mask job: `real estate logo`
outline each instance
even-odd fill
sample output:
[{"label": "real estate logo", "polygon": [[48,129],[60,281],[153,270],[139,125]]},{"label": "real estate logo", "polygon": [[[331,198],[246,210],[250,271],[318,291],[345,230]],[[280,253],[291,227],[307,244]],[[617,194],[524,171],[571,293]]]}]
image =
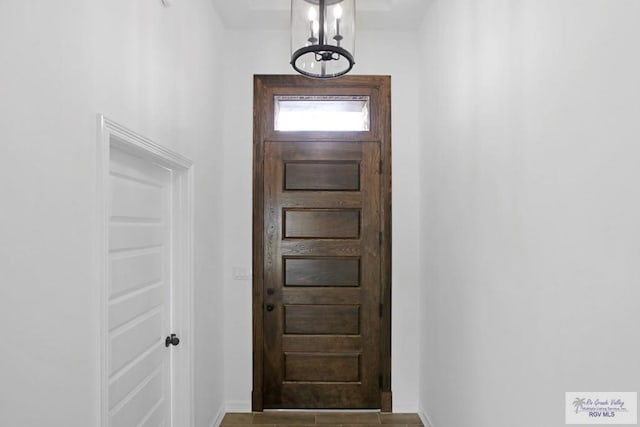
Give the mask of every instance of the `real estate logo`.
[{"label": "real estate logo", "polygon": [[565,401],[566,424],[579,424],[583,425],[588,424],[637,424],[637,392],[566,392]]}]

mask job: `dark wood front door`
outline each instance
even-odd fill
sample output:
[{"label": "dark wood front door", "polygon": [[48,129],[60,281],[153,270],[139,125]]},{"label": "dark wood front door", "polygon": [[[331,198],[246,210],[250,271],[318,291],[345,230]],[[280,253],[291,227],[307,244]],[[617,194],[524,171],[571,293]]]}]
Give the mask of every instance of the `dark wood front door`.
[{"label": "dark wood front door", "polygon": [[[277,408],[390,409],[390,388],[385,389],[385,380],[390,383],[390,363],[389,274],[390,250],[389,209],[390,169],[384,165],[389,159],[388,122],[388,78],[345,78],[327,83],[294,76],[257,76],[256,81],[256,123],[254,196],[254,410]],[[369,101],[370,129],[353,132],[312,131],[277,131],[274,126],[274,98],[280,96],[356,96]]]}]

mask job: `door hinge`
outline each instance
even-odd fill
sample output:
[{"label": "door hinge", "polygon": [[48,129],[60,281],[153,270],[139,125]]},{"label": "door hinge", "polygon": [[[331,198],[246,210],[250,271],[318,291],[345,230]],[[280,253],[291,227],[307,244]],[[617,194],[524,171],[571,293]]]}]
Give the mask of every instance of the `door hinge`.
[{"label": "door hinge", "polygon": [[382,174],[383,168],[383,162],[381,159],[379,162],[379,171],[378,169],[379,174]]},{"label": "door hinge", "polygon": [[379,245],[382,245],[383,234],[381,230],[378,234]]}]

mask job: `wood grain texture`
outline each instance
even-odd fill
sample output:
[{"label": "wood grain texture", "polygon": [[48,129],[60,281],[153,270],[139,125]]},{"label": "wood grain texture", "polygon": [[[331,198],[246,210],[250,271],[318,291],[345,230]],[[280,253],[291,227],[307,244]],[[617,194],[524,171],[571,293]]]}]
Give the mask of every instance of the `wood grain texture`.
[{"label": "wood grain texture", "polygon": [[300,210],[286,209],[284,215],[284,238],[289,239],[295,238],[336,239],[354,239],[359,237],[360,233],[360,211],[355,209],[314,209]]},{"label": "wood grain texture", "polygon": [[[254,372],[253,409],[259,411],[265,408],[318,408],[381,409],[391,402],[391,303],[391,205],[390,78],[385,76],[349,76],[330,81],[320,81],[294,76],[255,76],[254,81],[254,287]],[[273,95],[363,95],[371,98],[371,126],[368,132],[280,132],[273,129]],[[361,353],[361,382],[357,384],[324,384],[301,381],[286,381],[282,358],[285,352]],[[338,327],[353,331],[353,323],[346,311],[335,311],[327,318],[320,312],[305,314],[294,307],[358,307],[358,335],[345,335],[335,328],[330,336],[316,333]],[[318,266],[322,263],[299,264],[287,270],[287,261],[294,258],[323,259],[357,258],[360,264],[357,287],[343,285],[354,282],[354,268],[346,263]],[[327,212],[359,212],[357,233],[354,232],[355,217],[330,218]],[[358,184],[356,188],[353,170],[343,166],[358,164]],[[291,327],[296,333],[285,333],[285,327]],[[289,212],[305,213],[287,218]],[[300,374],[304,364],[298,359]],[[335,319],[343,319],[339,327]]]},{"label": "wood grain texture", "polygon": [[301,382],[356,382],[360,380],[360,355],[356,353],[349,354],[329,353],[331,354],[313,353],[294,353],[284,352],[284,359],[285,381]]},{"label": "wood grain texture", "polygon": [[381,215],[382,223],[381,264],[381,296],[382,310],[380,334],[381,372],[382,378],[382,411],[391,412],[392,404],[391,375],[391,347],[392,343],[391,328],[392,264],[392,169],[391,128],[391,79],[388,75],[380,78],[378,89],[379,102],[377,106],[378,110],[376,117],[381,144]]},{"label": "wood grain texture", "polygon": [[339,336],[295,335],[285,335],[283,338],[283,352],[316,352],[320,353],[325,352],[334,347],[340,348],[343,352],[352,353],[361,353],[363,348],[361,340],[358,336]]},{"label": "wood grain texture", "polygon": [[360,171],[359,163],[351,161],[347,162],[336,162],[321,161],[317,162],[287,162],[285,165],[285,184],[284,186],[286,191],[306,191],[310,190],[317,191],[358,191],[360,187]]},{"label": "wood grain texture", "polygon": [[354,287],[359,286],[360,278],[360,260],[356,258],[347,259],[315,258],[317,259],[301,258],[285,259],[285,286],[321,286]]},{"label": "wood grain texture", "polygon": [[255,413],[226,413],[221,423],[221,427],[245,427],[249,426],[262,427],[293,426],[302,427],[341,427],[372,427],[376,426],[395,427],[419,427],[423,425],[421,419],[417,414],[399,413],[357,412],[350,411],[344,412],[306,412],[277,412]]},{"label": "wood grain texture", "polygon": [[284,334],[291,334],[332,335],[358,335],[360,332],[360,307],[355,305],[350,306],[332,305],[285,305],[285,319]]},{"label": "wood grain texture", "polygon": [[253,131],[254,136],[253,147],[253,198],[252,268],[253,273],[252,282],[252,303],[253,369],[252,408],[257,411],[263,411],[263,396],[264,328],[262,310],[264,301],[262,293],[263,289],[264,231],[264,189],[262,184],[264,179],[264,161],[263,157],[264,149],[263,131],[266,127],[266,116],[263,112],[268,108],[264,103],[266,99],[262,94],[266,91],[265,83],[260,77],[254,76],[254,110]]},{"label": "wood grain texture", "polygon": [[419,416],[415,413],[385,413],[379,415],[380,419],[380,423],[386,425],[400,424],[413,425],[421,425],[422,422]]},{"label": "wood grain texture", "polygon": [[348,424],[371,425],[379,424],[379,415],[375,413],[355,413],[351,414],[337,413],[334,414],[330,413],[320,414],[316,417],[317,424]]},{"label": "wood grain texture", "polygon": [[381,396],[381,412],[386,413],[391,413],[392,411],[393,404],[392,403],[392,393],[390,392],[382,391]]},{"label": "wood grain texture", "polygon": [[362,298],[362,289],[356,288],[349,288],[339,287],[337,288],[285,288],[280,291],[282,294],[282,304],[297,305],[359,305]]}]

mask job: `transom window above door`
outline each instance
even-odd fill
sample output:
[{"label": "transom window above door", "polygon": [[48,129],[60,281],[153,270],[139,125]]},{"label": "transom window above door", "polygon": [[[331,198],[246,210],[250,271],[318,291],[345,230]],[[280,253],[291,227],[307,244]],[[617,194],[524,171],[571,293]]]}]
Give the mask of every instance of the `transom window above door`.
[{"label": "transom window above door", "polygon": [[358,131],[369,131],[370,121],[370,96],[295,96],[287,95],[274,97],[275,106],[274,111],[274,130],[279,131],[327,131],[331,132]]}]

